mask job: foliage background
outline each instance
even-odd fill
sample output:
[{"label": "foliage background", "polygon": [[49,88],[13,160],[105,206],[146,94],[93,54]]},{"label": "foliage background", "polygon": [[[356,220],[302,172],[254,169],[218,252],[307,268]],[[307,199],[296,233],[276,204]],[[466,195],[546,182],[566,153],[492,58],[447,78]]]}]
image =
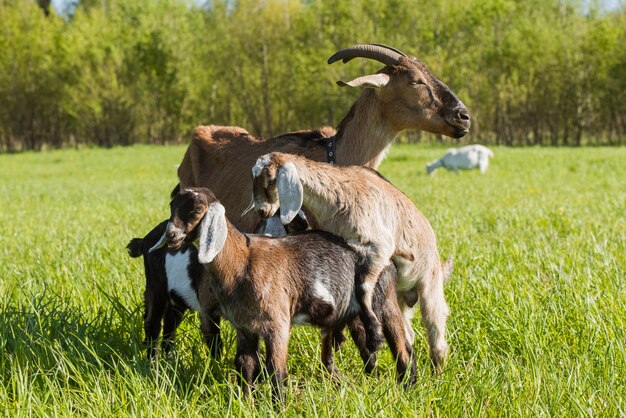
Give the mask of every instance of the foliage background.
[{"label": "foliage background", "polygon": [[[421,59],[463,99],[473,115],[472,133],[465,141],[511,145],[548,144],[553,145],[624,144],[626,133],[626,11],[625,5],[603,12],[597,3],[563,0],[470,0],[463,2],[448,0],[354,0],[337,2],[328,0],[213,0],[202,5],[188,0],[82,0],[60,15],[50,8],[48,14],[33,0],[0,0],[0,151],[15,151],[83,144],[105,146],[139,143],[163,143],[185,141],[196,124],[237,124],[262,137],[325,125],[336,126],[359,92],[340,89],[334,82],[376,71],[381,65],[364,59],[328,67],[325,60],[337,50],[356,43],[377,42],[392,45]],[[412,135],[408,139],[438,140],[431,135]]]}]

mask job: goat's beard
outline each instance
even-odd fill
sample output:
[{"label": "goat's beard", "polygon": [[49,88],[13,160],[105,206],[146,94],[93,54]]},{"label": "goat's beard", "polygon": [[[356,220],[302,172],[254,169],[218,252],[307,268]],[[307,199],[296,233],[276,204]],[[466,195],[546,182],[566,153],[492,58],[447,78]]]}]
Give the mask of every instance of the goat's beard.
[{"label": "goat's beard", "polygon": [[250,204],[247,206],[241,214],[241,217],[245,216],[248,213],[253,209],[254,209],[255,204],[254,203],[254,198],[251,198]]}]

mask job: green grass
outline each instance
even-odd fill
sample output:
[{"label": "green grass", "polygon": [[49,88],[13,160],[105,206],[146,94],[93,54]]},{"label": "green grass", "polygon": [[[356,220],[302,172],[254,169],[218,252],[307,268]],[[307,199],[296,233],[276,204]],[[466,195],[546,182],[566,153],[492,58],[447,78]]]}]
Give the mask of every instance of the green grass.
[{"label": "green grass", "polygon": [[446,370],[438,377],[430,374],[424,333],[416,317],[417,385],[405,391],[395,384],[392,358],[385,348],[378,379],[365,377],[354,345],[348,342],[336,359],[346,381],[337,386],[326,379],[319,361],[319,335],[315,329],[294,328],[290,345],[288,401],[283,409],[272,410],[269,384],[262,384],[254,403],[241,399],[232,364],[235,342],[232,328],[225,329],[227,352],[221,363],[212,362],[201,342],[197,318],[191,314],[180,329],[175,360],[159,362],[154,369],[143,357],[141,315],[144,280],[142,262],[128,257],[124,248],[130,237],[141,236],[168,216],[168,195],[176,182],[175,167],[182,157],[185,147],[143,147],[73,150],[0,156],[0,366],[0,408],[3,415],[92,416],[241,416],[278,414],[309,416],[608,416],[626,416],[626,148],[538,149],[495,149],[495,157],[486,176],[475,171],[456,174],[439,170],[431,178],[425,175],[424,164],[442,154],[444,148],[396,145],[380,170],[412,199],[432,223],[438,237],[441,255],[455,257],[455,271],[445,291],[451,309],[448,336],[452,351]]}]

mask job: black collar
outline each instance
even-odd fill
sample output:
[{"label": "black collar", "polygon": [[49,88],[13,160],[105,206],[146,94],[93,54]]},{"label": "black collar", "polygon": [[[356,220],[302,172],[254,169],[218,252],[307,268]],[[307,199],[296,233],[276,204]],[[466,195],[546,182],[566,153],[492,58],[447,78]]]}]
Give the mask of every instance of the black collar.
[{"label": "black collar", "polygon": [[336,136],[335,136],[328,138],[328,140],[326,146],[327,162],[331,164],[336,164],[336,149],[335,144]]}]

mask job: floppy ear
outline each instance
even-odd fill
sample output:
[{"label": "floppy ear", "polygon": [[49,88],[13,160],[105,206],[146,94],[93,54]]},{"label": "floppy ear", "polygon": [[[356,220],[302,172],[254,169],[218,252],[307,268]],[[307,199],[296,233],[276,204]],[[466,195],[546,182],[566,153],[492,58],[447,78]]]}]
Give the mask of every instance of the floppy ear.
[{"label": "floppy ear", "polygon": [[290,162],[286,162],[279,170],[276,178],[276,182],[280,204],[280,214],[281,222],[285,225],[292,221],[297,214],[301,207],[303,202],[303,189],[295,165]]},{"label": "floppy ear", "polygon": [[389,83],[390,77],[386,74],[380,73],[369,75],[360,77],[348,82],[341,81],[337,81],[337,84],[342,87],[347,87],[345,86],[353,87],[376,88],[381,88],[385,86]]},{"label": "floppy ear", "polygon": [[151,253],[163,247],[166,243],[166,234],[164,233],[156,244],[150,248],[148,252]]},{"label": "floppy ear", "polygon": [[225,215],[225,209],[221,204],[216,202],[210,205],[201,223],[198,241],[198,261],[202,264],[207,264],[211,262],[222,249],[225,243],[227,235],[227,225]]}]

